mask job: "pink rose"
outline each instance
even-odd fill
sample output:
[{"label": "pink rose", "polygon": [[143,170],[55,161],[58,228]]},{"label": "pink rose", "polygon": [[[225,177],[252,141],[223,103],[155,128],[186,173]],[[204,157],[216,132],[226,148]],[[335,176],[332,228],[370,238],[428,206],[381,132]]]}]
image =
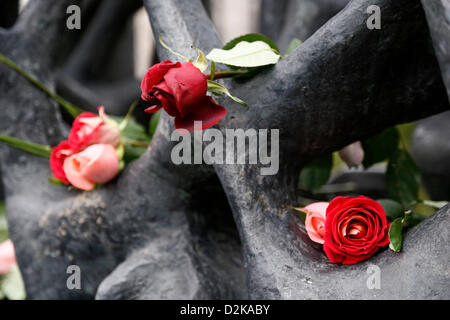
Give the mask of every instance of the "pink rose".
[{"label": "pink rose", "polygon": [[112,120],[107,117],[104,111],[104,106],[98,107],[99,115],[93,114],[95,113],[85,112],[81,113],[74,121],[69,136],[69,142],[73,150],[80,150],[87,146],[94,144],[110,144],[116,148],[120,142],[120,131],[118,125]]},{"label": "pink rose", "polygon": [[317,202],[309,205],[301,209],[306,212],[306,216],[305,225],[308,235],[312,241],[322,244],[324,243],[326,210],[328,206],[328,202]]},{"label": "pink rose", "polygon": [[7,274],[16,263],[17,263],[13,244],[11,240],[6,240],[0,244],[0,275],[2,275]]},{"label": "pink rose", "polygon": [[88,191],[93,189],[96,183],[105,183],[113,179],[119,171],[119,161],[115,150],[113,146],[109,144],[95,144],[88,147],[84,150],[69,157],[64,161],[63,170],[69,182],[76,188]]},{"label": "pink rose", "polygon": [[341,158],[349,167],[353,167],[358,166],[363,162],[364,158],[364,151],[363,149],[360,141],[357,141],[345,147],[339,151],[339,154]]}]

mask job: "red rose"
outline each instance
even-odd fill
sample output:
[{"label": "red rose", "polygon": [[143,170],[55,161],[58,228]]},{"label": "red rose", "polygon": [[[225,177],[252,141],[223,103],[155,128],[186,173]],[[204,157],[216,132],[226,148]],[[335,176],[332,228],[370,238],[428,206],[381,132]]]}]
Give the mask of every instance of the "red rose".
[{"label": "red rose", "polygon": [[337,197],[330,202],[326,212],[324,246],[324,250],[330,261],[334,263],[350,264],[354,264],[369,258],[380,248],[389,244],[388,232],[389,227],[384,209],[379,203],[365,196],[360,196],[356,197]]},{"label": "red rose", "polygon": [[89,112],[82,112],[74,121],[69,136],[69,142],[73,149],[78,151],[90,145],[97,144],[110,144],[114,147],[117,147],[120,143],[120,131],[117,124],[112,120],[107,117],[104,111],[104,106],[98,107],[99,115]]},{"label": "red rose", "polygon": [[65,173],[63,169],[63,166],[65,159],[75,153],[71,147],[68,141],[64,140],[59,144],[56,147],[52,148],[50,159],[50,167],[55,178],[61,180],[63,183],[68,184],[70,183],[67,178]]},{"label": "red rose", "polygon": [[207,89],[207,85],[206,76],[197,68],[192,63],[188,62],[181,64],[178,62],[175,64],[167,60],[153,66],[148,70],[141,83],[142,99],[151,102],[153,105],[144,111],[152,114],[162,108],[171,116],[175,118],[175,127],[178,129],[186,129],[190,131],[194,130],[194,121],[202,121],[202,129],[208,128],[219,122],[226,114],[225,108],[215,103],[213,99],[206,95]]}]

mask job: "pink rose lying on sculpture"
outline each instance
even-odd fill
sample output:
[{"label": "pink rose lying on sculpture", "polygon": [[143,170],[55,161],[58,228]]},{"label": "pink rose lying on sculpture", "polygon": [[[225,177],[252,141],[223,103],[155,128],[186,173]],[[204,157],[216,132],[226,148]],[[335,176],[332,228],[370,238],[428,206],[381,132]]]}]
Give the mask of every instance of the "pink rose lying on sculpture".
[{"label": "pink rose lying on sculpture", "polygon": [[309,205],[302,209],[308,214],[306,216],[305,225],[308,235],[312,241],[322,244],[324,243],[325,228],[325,224],[326,210],[328,206],[328,202],[317,202]]},{"label": "pink rose lying on sculpture", "polygon": [[69,157],[64,161],[63,169],[68,180],[73,186],[79,189],[88,191],[93,189],[97,183],[101,184],[110,181],[116,176],[119,171],[119,161],[117,157],[116,152],[113,146],[108,144],[95,144],[88,147],[84,150]]},{"label": "pink rose lying on sculpture", "polygon": [[118,125],[107,117],[104,111],[104,106],[99,107],[99,116],[89,112],[83,112],[74,120],[71,131],[69,135],[69,140],[63,141],[57,146],[53,148],[50,158],[50,166],[54,177],[65,184],[70,184],[79,189],[89,191],[94,189],[95,185],[109,182],[118,174],[120,167],[120,160],[115,149],[120,147],[120,131]]},{"label": "pink rose lying on sculpture", "polygon": [[0,275],[2,275],[7,274],[16,263],[17,263],[13,244],[11,240],[7,240],[1,243],[0,244]]}]

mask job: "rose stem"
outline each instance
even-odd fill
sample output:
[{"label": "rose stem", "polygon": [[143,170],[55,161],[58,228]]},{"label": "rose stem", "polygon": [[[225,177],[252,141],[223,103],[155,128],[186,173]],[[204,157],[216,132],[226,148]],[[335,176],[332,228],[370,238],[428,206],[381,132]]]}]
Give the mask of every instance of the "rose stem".
[{"label": "rose stem", "polygon": [[[219,72],[215,72],[214,77],[214,79],[227,78],[234,77],[232,76],[240,75],[248,73],[248,71],[241,71],[237,70],[235,71],[229,71]],[[206,78],[209,79],[211,79],[211,74],[209,73],[210,74],[206,74]]]},{"label": "rose stem", "polygon": [[1,62],[18,73],[50,97],[61,105],[69,114],[75,118],[77,116],[83,111],[63,98],[52,91],[46,86],[36,78],[24,70],[12,61],[0,53],[0,62]]}]

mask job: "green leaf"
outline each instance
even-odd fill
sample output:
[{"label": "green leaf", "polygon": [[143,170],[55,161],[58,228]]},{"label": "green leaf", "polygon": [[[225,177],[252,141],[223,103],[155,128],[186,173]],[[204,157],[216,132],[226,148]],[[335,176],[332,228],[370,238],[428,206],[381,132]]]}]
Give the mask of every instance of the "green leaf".
[{"label": "green leaf", "polygon": [[[122,129],[121,133],[123,138],[130,140],[137,141],[141,141],[148,142],[150,141],[150,137],[147,133],[145,127],[139,123],[132,117],[130,117],[127,121],[127,122],[126,126]],[[120,124],[123,120],[125,118],[113,116],[109,116],[109,118],[113,119],[115,121]]]},{"label": "green leaf", "polygon": [[386,174],[387,190],[391,198],[401,203],[404,208],[408,208],[412,205],[417,202],[420,184],[420,172],[410,155],[406,150],[398,149],[391,157]]},{"label": "green leaf", "polygon": [[295,38],[293,39],[292,39],[288,47],[286,54],[286,56],[293,52],[294,50],[302,44],[302,41],[300,39],[296,38]]},{"label": "green leaf", "polygon": [[0,135],[0,142],[2,142],[10,146],[23,151],[27,152],[36,156],[44,157],[49,158],[51,153],[51,147],[46,145],[42,145],[33,143],[20,139],[4,135]]},{"label": "green leaf", "polygon": [[407,123],[395,126],[399,132],[400,140],[407,151],[411,152],[411,141],[415,126],[415,122],[410,122],[412,123]]},{"label": "green leaf", "polygon": [[376,163],[381,162],[391,157],[398,148],[399,140],[399,131],[394,127],[383,131],[379,134],[369,138],[363,141],[362,143],[365,155],[364,156],[363,164],[365,168],[369,168],[371,166]]},{"label": "green leaf", "polygon": [[266,43],[273,49],[278,53],[279,53],[279,49],[275,43],[269,38],[263,34],[251,33],[250,34],[246,34],[238,37],[231,40],[222,47],[222,49],[227,50],[231,49],[236,46],[239,42],[245,41],[250,42],[261,41]]},{"label": "green leaf", "polygon": [[389,248],[396,253],[400,252],[400,251],[402,247],[402,218],[398,218],[394,220],[389,229],[389,239],[390,241]]},{"label": "green leaf", "polygon": [[136,146],[134,145],[125,143],[124,146],[125,151],[123,161],[124,159],[125,164],[127,164],[132,161],[137,159],[143,155],[146,152],[147,148],[147,147]]},{"label": "green leaf", "polygon": [[313,160],[306,165],[301,172],[300,176],[300,180],[302,185],[305,189],[313,192],[317,192],[328,180],[331,174],[332,164],[333,162],[332,157],[332,153]]},{"label": "green leaf", "polygon": [[153,114],[150,120],[149,127],[149,133],[151,138],[152,138],[156,130],[158,122],[159,122],[160,117],[161,113],[161,109],[159,110]]},{"label": "green leaf", "polygon": [[0,242],[2,242],[8,239],[9,238],[8,231],[7,221],[6,216],[5,203],[4,201],[0,201]]},{"label": "green leaf", "polygon": [[[415,214],[419,215],[424,218],[425,218],[433,214],[438,210],[434,207],[425,205],[425,204],[419,201],[416,206],[412,209]],[[419,196],[420,198],[420,195]]]},{"label": "green leaf", "polygon": [[128,126],[126,128],[122,133],[124,137],[129,139],[132,140],[149,142],[150,141],[150,137],[147,133],[145,127],[137,122],[133,119],[132,118],[129,122]]},{"label": "green leaf", "polygon": [[[151,138],[147,132],[145,127],[139,123],[131,116],[130,116],[126,122],[126,126],[121,130],[121,142],[123,143],[124,153],[123,159],[126,164],[140,157],[146,151]],[[112,116],[108,116],[112,119],[118,123],[123,123],[124,118]]]},{"label": "green leaf", "polygon": [[176,56],[177,56],[183,60],[184,61],[189,61],[189,59],[183,55],[177,52],[176,52],[169,47],[162,39],[162,35],[160,33],[159,37],[159,41],[161,45],[171,53]]},{"label": "green leaf", "polygon": [[2,277],[0,285],[1,290],[6,297],[10,300],[24,300],[26,296],[25,288],[19,268],[18,268],[17,264],[13,266],[10,272]]},{"label": "green leaf", "polygon": [[404,212],[404,210],[401,204],[393,200],[389,199],[380,199],[376,201],[383,207],[384,211],[385,209],[386,216],[392,219],[395,219],[403,216]]},{"label": "green leaf", "polygon": [[[243,35],[233,39],[223,46],[222,49],[229,50],[236,46],[236,44],[242,41],[253,42],[258,41],[262,41],[266,43],[273,49],[274,49],[277,54],[279,54],[279,50],[277,46],[271,39],[264,35],[255,33]],[[259,67],[247,68],[247,72],[245,74],[236,76],[235,78],[249,78],[266,69],[271,67],[271,65],[265,65],[267,66]],[[239,69],[239,67],[228,65],[232,69]],[[213,78],[210,79],[213,80]]]},{"label": "green leaf", "polygon": [[233,100],[238,103],[244,106],[247,106],[247,104],[242,100],[232,95],[231,94],[228,90],[228,89],[224,87],[224,86],[217,82],[209,80],[207,80],[207,90],[212,93],[217,95],[224,94],[225,94]]},{"label": "green leaf", "polygon": [[215,62],[238,67],[255,67],[264,66],[277,63],[281,57],[266,42],[260,41],[251,42],[243,41],[238,43],[231,49],[227,50],[214,48],[207,56],[206,58]]},{"label": "green leaf", "polygon": [[197,60],[192,64],[199,69],[202,72],[206,70],[208,66],[208,63],[205,55],[202,50],[199,49],[193,46],[191,47],[196,50],[198,54]]}]

